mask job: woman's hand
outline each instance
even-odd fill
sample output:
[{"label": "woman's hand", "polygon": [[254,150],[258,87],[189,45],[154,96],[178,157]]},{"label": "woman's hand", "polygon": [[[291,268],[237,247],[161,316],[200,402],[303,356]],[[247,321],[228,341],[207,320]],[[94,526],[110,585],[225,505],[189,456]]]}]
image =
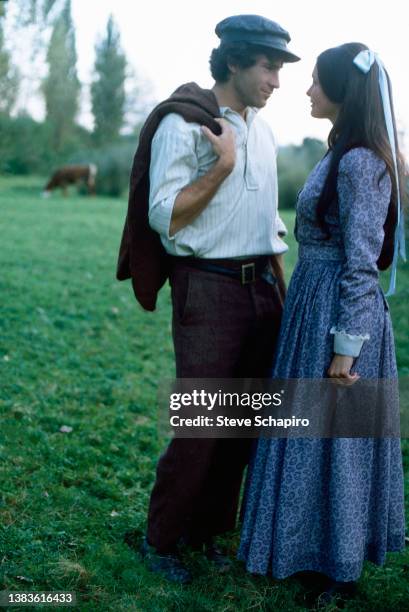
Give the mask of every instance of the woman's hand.
[{"label": "woman's hand", "polygon": [[234,131],[227,121],[225,119],[217,118],[214,120],[219,123],[222,131],[220,135],[216,136],[210,129],[205,126],[202,126],[202,131],[211,143],[214,151],[219,158],[218,163],[221,164],[231,171],[234,168],[236,155],[235,136]]},{"label": "woman's hand", "polygon": [[357,373],[350,374],[350,371],[353,364],[354,359],[353,357],[335,354],[328,370],[328,374],[329,378],[333,379],[334,383],[344,386],[349,386],[355,383],[360,377]]}]

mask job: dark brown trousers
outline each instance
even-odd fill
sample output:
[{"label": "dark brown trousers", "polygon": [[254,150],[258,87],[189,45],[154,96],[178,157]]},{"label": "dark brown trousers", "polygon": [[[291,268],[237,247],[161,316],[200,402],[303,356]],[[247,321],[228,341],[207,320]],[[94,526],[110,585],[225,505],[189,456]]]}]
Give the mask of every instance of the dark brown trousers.
[{"label": "dark brown trousers", "polygon": [[[282,313],[284,283],[278,263],[273,258],[273,271],[280,281],[274,286],[262,279],[243,286],[240,281],[216,273],[189,268],[183,262],[174,264],[170,277],[173,308],[173,336],[176,360],[176,374],[178,378],[261,378],[269,376]],[[149,543],[162,552],[171,551],[182,535],[192,544],[200,544],[213,536],[233,529],[235,525],[243,472],[248,462],[253,439],[232,439],[174,438],[158,462],[156,478],[150,500],[147,535]]]}]

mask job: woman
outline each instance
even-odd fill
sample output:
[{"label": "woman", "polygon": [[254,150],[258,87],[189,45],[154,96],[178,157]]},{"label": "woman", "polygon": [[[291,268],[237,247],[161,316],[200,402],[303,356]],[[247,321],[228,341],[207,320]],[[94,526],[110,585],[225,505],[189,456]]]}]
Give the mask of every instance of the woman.
[{"label": "woman", "polygon": [[[289,287],[273,370],[273,378],[333,378],[340,384],[353,384],[359,378],[396,378],[397,374],[393,335],[388,306],[378,282],[378,270],[389,267],[393,259],[400,198],[399,178],[403,163],[386,126],[389,109],[394,129],[393,108],[388,109],[388,86],[382,98],[379,76],[389,83],[378,58],[361,43],[349,43],[326,51],[319,56],[313,74],[313,82],[307,93],[311,100],[311,116],[329,119],[333,125],[328,139],[329,151],[313,170],[298,197],[295,235],[299,245],[299,259]],[[364,559],[382,566],[387,551],[400,551],[404,546],[403,473],[399,438],[338,438],[330,439],[294,438],[290,439],[260,439],[249,467],[243,511],[242,536],[238,555],[250,572],[284,578],[298,572],[318,572],[329,577],[327,595],[350,591],[361,573]]]}]

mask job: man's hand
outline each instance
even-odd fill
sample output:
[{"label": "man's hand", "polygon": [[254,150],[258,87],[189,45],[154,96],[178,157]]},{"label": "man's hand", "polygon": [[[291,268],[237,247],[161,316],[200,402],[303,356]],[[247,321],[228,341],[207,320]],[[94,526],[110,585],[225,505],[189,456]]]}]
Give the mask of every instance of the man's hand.
[{"label": "man's hand", "polygon": [[222,131],[220,135],[216,136],[210,129],[205,126],[202,126],[202,131],[211,143],[214,151],[219,158],[219,163],[226,167],[226,169],[232,170],[234,166],[236,157],[235,140],[235,135],[233,130],[225,119],[217,118],[215,120],[221,127]]},{"label": "man's hand", "polygon": [[360,377],[357,373],[350,374],[350,371],[353,364],[354,359],[353,357],[335,354],[333,358],[330,366],[328,370],[328,375],[333,381],[333,382],[342,386],[349,386],[355,383]]}]

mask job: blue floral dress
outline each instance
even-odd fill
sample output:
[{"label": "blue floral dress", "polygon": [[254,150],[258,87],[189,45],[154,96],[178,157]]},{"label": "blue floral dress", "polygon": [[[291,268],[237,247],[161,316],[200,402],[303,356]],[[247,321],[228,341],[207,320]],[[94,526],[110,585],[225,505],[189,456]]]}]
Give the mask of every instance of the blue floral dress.
[{"label": "blue floral dress", "polygon": [[[321,439],[301,438],[259,439],[249,466],[242,511],[243,521],[238,558],[244,561],[249,572],[283,578],[304,570],[321,572],[339,581],[358,580],[365,559],[382,566],[387,551],[401,551],[404,546],[404,507],[402,457],[399,438],[347,438]],[[357,357],[353,369],[363,378],[397,378],[394,342],[388,305],[378,282],[377,262],[383,242],[383,227],[390,199],[391,181],[384,162],[369,149],[356,147],[344,155],[340,162],[337,186],[338,202],[330,206],[326,218],[331,236],[328,240],[316,221],[316,205],[328,172],[331,152],[316,165],[298,196],[295,234],[299,245],[299,258],[289,286],[273,371],[274,378],[326,378],[334,352]]]}]

